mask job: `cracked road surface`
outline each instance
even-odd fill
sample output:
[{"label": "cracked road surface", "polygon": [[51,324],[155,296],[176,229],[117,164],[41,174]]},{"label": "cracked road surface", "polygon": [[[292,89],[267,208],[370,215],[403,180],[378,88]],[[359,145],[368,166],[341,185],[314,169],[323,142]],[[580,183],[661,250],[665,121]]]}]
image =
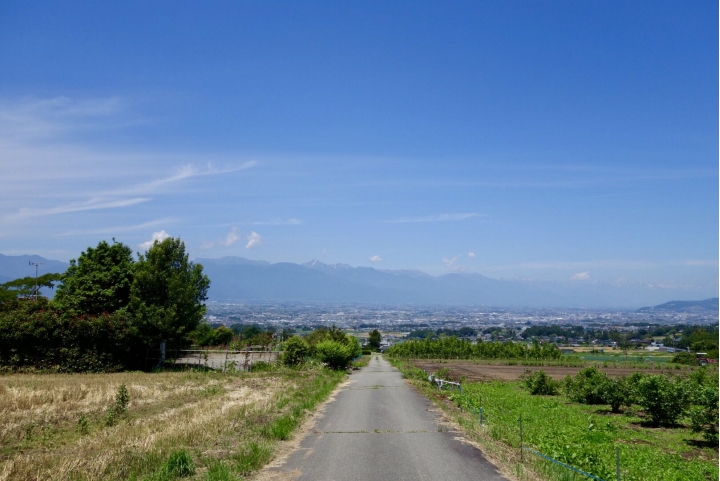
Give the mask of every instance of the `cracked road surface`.
[{"label": "cracked road surface", "polygon": [[376,354],[368,366],[352,374],[349,383],[339,391],[335,399],[329,403],[323,416],[317,420],[313,430],[302,440],[299,449],[292,453],[281,466],[268,469],[273,479],[286,479],[314,481],[375,480],[479,480],[496,481],[505,480],[477,449],[463,441],[462,434],[451,430],[434,410],[431,402],[411,388],[402,378],[400,372]]}]

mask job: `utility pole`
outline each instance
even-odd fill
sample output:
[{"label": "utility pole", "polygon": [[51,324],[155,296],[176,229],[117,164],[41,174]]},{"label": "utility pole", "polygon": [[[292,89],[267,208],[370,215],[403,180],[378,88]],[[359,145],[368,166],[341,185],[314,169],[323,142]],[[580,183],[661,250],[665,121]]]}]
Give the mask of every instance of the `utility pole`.
[{"label": "utility pole", "polygon": [[36,273],[35,274],[35,301],[39,300],[38,299],[38,287],[37,283],[38,279],[38,267],[43,263],[40,263],[29,261],[29,265],[33,267],[34,264]]}]

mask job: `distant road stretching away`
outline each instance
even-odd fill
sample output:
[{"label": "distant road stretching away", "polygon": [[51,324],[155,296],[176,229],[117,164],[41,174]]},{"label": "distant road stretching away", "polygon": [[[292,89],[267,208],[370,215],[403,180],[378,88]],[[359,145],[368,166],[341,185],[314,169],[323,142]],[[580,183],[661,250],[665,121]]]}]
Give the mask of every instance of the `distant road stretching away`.
[{"label": "distant road stretching away", "polygon": [[459,440],[460,434],[444,428],[430,401],[413,390],[402,378],[401,373],[380,356],[375,355],[369,365],[351,376],[351,382],[342,388],[313,429],[302,441],[298,450],[292,453],[282,466],[268,469],[264,474],[273,479],[287,479],[307,481],[384,480],[438,480],[447,479],[455,481],[471,480],[496,481],[505,480],[477,449]]}]

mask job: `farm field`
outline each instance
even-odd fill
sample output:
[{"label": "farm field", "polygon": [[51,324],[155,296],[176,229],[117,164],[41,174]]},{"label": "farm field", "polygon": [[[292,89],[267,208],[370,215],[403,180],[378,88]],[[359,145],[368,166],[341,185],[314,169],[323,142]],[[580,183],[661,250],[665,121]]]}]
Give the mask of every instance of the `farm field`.
[{"label": "farm field", "polygon": [[[468,381],[517,381],[528,370],[537,370],[541,369],[554,379],[561,380],[568,375],[575,375],[583,367],[555,366],[551,364],[543,366],[530,366],[517,364],[513,365],[504,365],[496,363],[485,363],[478,361],[454,360],[413,360],[412,364],[416,367],[431,373],[447,367],[450,371],[449,379],[454,380],[464,379]],[[688,368],[676,369],[670,366],[663,368],[646,367],[642,369],[631,367],[604,367],[598,365],[599,369],[612,377],[627,376],[635,372],[641,372],[651,374],[677,374],[690,371]]]},{"label": "farm field", "polygon": [[0,480],[83,479],[130,479],[156,481],[175,479],[178,473],[188,474],[187,479],[228,480],[251,474],[270,460],[278,441],[287,439],[312,409],[332,391],[345,374],[321,370],[301,371],[281,370],[276,372],[226,373],[195,371],[152,373],[133,372],[109,374],[14,374],[0,376]]},{"label": "farm field", "polygon": [[[691,432],[688,419],[682,416],[675,426],[653,426],[644,419],[639,405],[626,408],[620,413],[612,413],[608,405],[590,405],[571,402],[563,395],[531,395],[517,379],[527,370],[551,372],[556,379],[575,374],[580,368],[557,366],[516,366],[481,364],[465,361],[430,361],[393,362],[417,388],[431,399],[474,440],[480,445],[483,451],[515,474],[517,480],[546,480],[587,479],[579,475],[572,479],[572,472],[526,451],[521,459],[519,420],[522,416],[523,445],[608,481],[616,479],[616,449],[620,450],[621,480],[651,481],[678,480],[718,480],[718,445],[704,441],[702,434]],[[438,389],[427,381],[427,375],[422,369],[430,373],[449,368],[451,378],[457,379],[466,376],[462,392]],[[616,368],[600,369],[613,377],[639,371],[645,374],[665,372],[679,373],[675,370]],[[688,375],[691,371],[687,368],[679,372]],[[483,424],[479,417],[479,407],[483,413]],[[717,369],[707,374],[717,377]]]}]

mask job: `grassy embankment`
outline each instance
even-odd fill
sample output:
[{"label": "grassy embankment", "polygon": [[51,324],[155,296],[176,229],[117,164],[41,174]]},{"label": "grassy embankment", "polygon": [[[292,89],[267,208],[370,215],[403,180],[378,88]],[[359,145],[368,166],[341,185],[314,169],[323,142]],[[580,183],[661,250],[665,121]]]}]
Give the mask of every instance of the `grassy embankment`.
[{"label": "grassy embankment", "polygon": [[[187,475],[186,479],[221,480],[242,479],[270,461],[279,441],[288,439],[315,406],[326,398],[344,377],[344,373],[321,370],[296,371],[280,369],[276,372],[248,373],[188,372],[93,374],[17,374],[0,376],[0,480],[74,479],[143,480],[164,481]],[[126,386],[129,399],[124,409],[117,397],[122,385]]]},{"label": "grassy embankment", "polygon": [[[685,426],[670,428],[655,428],[648,426],[632,409],[623,414],[611,414],[608,406],[592,406],[570,403],[564,396],[532,396],[516,382],[467,383],[464,387],[465,398],[484,410],[485,424],[481,426],[476,415],[468,410],[459,408],[460,396],[445,391],[441,392],[427,382],[427,374],[406,362],[392,361],[412,383],[437,404],[468,433],[469,437],[478,442],[490,457],[518,479],[572,479],[573,473],[526,452],[521,463],[520,450],[519,418],[522,413],[524,444],[545,454],[590,472],[608,481],[615,480],[615,448],[620,446],[621,468],[621,480],[659,480],[718,480],[718,446],[706,446],[700,434],[694,434]],[[577,474],[577,479],[587,479]]]}]

